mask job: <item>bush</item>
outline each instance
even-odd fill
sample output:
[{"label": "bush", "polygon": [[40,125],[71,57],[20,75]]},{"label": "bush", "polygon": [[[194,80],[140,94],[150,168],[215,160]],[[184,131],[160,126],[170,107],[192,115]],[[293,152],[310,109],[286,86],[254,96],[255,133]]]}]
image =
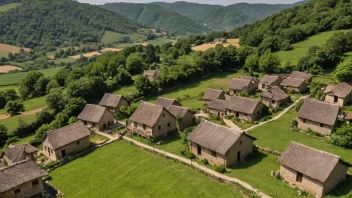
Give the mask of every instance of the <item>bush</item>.
[{"label": "bush", "polygon": [[196,157],[191,151],[187,150],[183,150],[179,152],[182,153],[180,154],[188,158],[189,159],[195,159]]},{"label": "bush", "polygon": [[333,135],[332,134],[331,142],[332,144],[345,148],[352,148],[352,126],[349,124],[344,124],[340,129],[339,127]]},{"label": "bush", "polygon": [[13,136],[15,137],[8,138],[6,142],[6,145],[9,145],[20,140],[19,139],[17,136]]},{"label": "bush", "polygon": [[209,163],[207,159],[202,159],[201,161],[203,164],[208,165]]},{"label": "bush", "polygon": [[303,101],[299,101],[296,106],[295,109],[297,112],[299,111],[302,106],[304,102]]},{"label": "bush", "polygon": [[215,170],[220,173],[226,173],[227,171],[225,166],[223,165],[218,165],[220,166],[215,166]]},{"label": "bush", "polygon": [[16,100],[18,101],[11,101],[7,102],[6,106],[5,109],[6,107],[6,112],[12,115],[16,115],[25,110],[24,107],[23,102]]},{"label": "bush", "polygon": [[8,139],[8,130],[5,126],[0,124],[0,145],[1,147],[5,144]]},{"label": "bush", "polygon": [[298,125],[298,121],[295,119],[293,119],[291,123],[291,129],[296,129]]}]

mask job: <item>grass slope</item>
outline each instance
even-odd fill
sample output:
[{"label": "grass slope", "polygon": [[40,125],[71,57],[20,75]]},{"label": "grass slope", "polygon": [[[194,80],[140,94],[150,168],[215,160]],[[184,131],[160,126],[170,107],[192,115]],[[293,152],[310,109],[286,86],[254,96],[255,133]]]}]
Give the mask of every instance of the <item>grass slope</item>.
[{"label": "grass slope", "polygon": [[230,185],[219,183],[188,167],[149,153],[143,151],[122,141],[119,141],[99,149],[62,167],[56,169],[50,173],[53,179],[51,183],[60,190],[68,197],[123,197],[195,197],[242,197],[239,190]]},{"label": "grass slope", "polygon": [[[44,96],[42,97],[35,98],[27,100],[26,100],[23,102],[25,110],[25,111],[29,111],[41,108],[46,106],[46,97]],[[6,113],[5,107],[4,109],[0,109],[0,114]]]},{"label": "grass slope", "polygon": [[22,4],[19,3],[11,3],[4,5],[0,6],[0,12],[5,12],[11,9],[18,7],[18,6]]},{"label": "grass slope", "polygon": [[19,127],[19,124],[18,119],[21,118],[22,118],[24,122],[28,124],[36,120],[36,116],[35,114],[33,115],[22,115],[14,116],[4,120],[0,120],[0,124],[5,126],[8,130],[9,134],[10,133]]}]

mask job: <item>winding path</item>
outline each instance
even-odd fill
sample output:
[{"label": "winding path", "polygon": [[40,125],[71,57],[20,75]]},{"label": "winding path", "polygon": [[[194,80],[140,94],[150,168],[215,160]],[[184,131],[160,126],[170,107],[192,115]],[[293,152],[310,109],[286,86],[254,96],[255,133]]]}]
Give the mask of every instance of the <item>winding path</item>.
[{"label": "winding path", "polygon": [[[28,111],[23,112],[19,115],[33,115],[40,112],[48,106],[44,106],[46,107],[43,107],[36,109]],[[0,114],[0,120],[4,120],[10,118],[11,116],[10,114],[6,113],[4,114]]]}]

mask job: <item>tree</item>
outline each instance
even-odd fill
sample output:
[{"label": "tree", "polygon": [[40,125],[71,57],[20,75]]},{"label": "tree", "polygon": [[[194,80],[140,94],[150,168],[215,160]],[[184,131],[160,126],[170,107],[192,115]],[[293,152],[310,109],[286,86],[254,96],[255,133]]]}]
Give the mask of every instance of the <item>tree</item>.
[{"label": "tree", "polygon": [[84,108],[86,104],[86,101],[84,99],[80,98],[71,98],[66,105],[64,110],[63,111],[64,114],[68,115],[68,117],[75,116],[77,116]]},{"label": "tree", "polygon": [[5,126],[0,124],[0,145],[1,147],[4,146],[8,138],[8,130]]},{"label": "tree", "polygon": [[281,62],[278,56],[271,53],[270,50],[268,50],[262,55],[261,56],[259,60],[259,67],[261,71],[267,73],[271,73],[276,71],[280,65],[280,61]]},{"label": "tree", "polygon": [[139,76],[135,82],[135,85],[137,90],[140,95],[147,96],[151,94],[156,92],[158,90],[158,86],[156,82],[155,81],[151,81],[147,78],[144,76]]},{"label": "tree", "polygon": [[250,72],[257,71],[259,62],[259,58],[258,54],[251,54],[246,58],[245,62],[245,66]]},{"label": "tree", "polygon": [[6,94],[2,91],[0,91],[0,109],[4,108],[7,102],[5,95]]},{"label": "tree", "polygon": [[19,97],[17,93],[14,89],[8,89],[4,91],[4,95],[7,101],[11,101],[19,99]]},{"label": "tree", "polygon": [[47,85],[46,89],[46,93],[50,93],[50,91],[51,89],[60,87],[60,86],[56,80],[55,79],[51,79],[49,83]]},{"label": "tree", "polygon": [[137,74],[142,72],[146,66],[144,61],[143,60],[139,55],[138,53],[134,53],[129,55],[126,61],[126,70],[132,74]]},{"label": "tree", "polygon": [[19,91],[22,98],[25,99],[32,98],[38,95],[36,91],[35,90],[35,86],[39,78],[40,78],[44,75],[42,73],[35,71],[31,72],[29,72],[25,77],[25,78],[20,81],[19,86]]},{"label": "tree", "polygon": [[333,144],[341,147],[348,148],[352,148],[352,127],[350,123],[347,123],[342,126],[342,127],[337,129],[335,133],[332,135],[332,139],[331,140]]},{"label": "tree", "polygon": [[24,111],[24,107],[23,102],[22,102],[18,100],[16,101],[11,101],[7,102],[6,106],[5,109],[6,107],[6,112],[10,114],[11,115],[15,115],[19,114],[19,113]]},{"label": "tree", "polygon": [[57,113],[64,109],[66,103],[65,102],[62,89],[60,88],[55,88],[57,89],[52,89],[48,95],[46,97],[46,102],[49,108],[54,109]]},{"label": "tree", "polygon": [[348,61],[343,62],[338,65],[335,71],[335,77],[338,81],[343,82],[349,82],[352,78],[352,60],[348,60]]},{"label": "tree", "polygon": [[69,71],[65,68],[60,69],[54,76],[53,79],[55,79],[57,83],[61,86],[64,86],[65,85],[65,81],[69,73]]},{"label": "tree", "polygon": [[39,78],[34,86],[34,89],[36,96],[42,96],[46,94],[47,86],[50,81],[51,80],[47,77],[42,76],[42,77]]}]

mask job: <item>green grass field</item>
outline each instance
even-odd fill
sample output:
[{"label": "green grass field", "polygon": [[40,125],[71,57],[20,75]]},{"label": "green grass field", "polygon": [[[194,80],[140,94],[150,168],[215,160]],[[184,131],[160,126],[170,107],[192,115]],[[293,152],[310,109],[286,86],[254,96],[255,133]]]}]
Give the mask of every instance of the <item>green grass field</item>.
[{"label": "green grass field", "polygon": [[79,197],[153,197],[190,197],[194,198],[215,197],[247,197],[241,195],[238,188],[215,181],[200,173],[186,166],[156,155],[148,153],[123,141],[118,141],[95,151],[68,164],[56,169],[49,174],[54,179],[50,182],[67,196],[72,198]]},{"label": "green grass field", "polygon": [[319,46],[323,46],[329,38],[335,34],[335,33],[349,31],[347,30],[333,30],[335,31],[330,31],[321,33],[307,38],[306,40],[293,44],[294,48],[293,50],[289,51],[281,51],[274,53],[277,54],[282,61],[282,65],[284,65],[289,61],[292,65],[297,65],[299,59],[307,55],[308,53],[309,48],[315,45]]},{"label": "green grass field", "polygon": [[[41,108],[46,106],[46,97],[44,96],[42,97],[40,97],[27,100],[23,102],[25,110],[25,111],[29,111]],[[6,113],[6,110],[4,109],[0,109],[0,114]]]},{"label": "green grass field", "polygon": [[[16,73],[6,74],[0,75],[0,86],[9,85],[13,85],[18,84],[20,80],[24,78],[28,72],[18,72],[20,73]],[[52,68],[39,70],[35,70],[39,72],[40,72],[44,74],[44,76],[48,76],[50,77],[55,75],[62,67],[56,67]]]},{"label": "green grass field", "polygon": [[160,46],[166,43],[172,42],[173,40],[174,39],[164,38],[159,37],[157,38],[152,40],[148,40],[147,43],[155,46],[158,45]]},{"label": "green grass field", "polygon": [[106,31],[101,40],[102,43],[107,44],[111,43],[116,42],[122,38],[125,37],[130,37],[130,40],[133,41],[138,41],[140,42],[146,39],[146,35],[145,37],[144,35],[135,33],[131,34],[124,34],[108,31]]},{"label": "green grass field", "polygon": [[0,12],[5,12],[22,4],[20,3],[11,3],[1,6],[0,7]]},{"label": "green grass field", "polygon": [[14,116],[4,120],[0,120],[0,124],[3,125],[8,128],[8,132],[10,133],[11,132],[20,126],[18,120],[21,116],[24,121],[24,122],[28,124],[36,120],[36,115],[34,114],[32,115],[22,115]]}]

